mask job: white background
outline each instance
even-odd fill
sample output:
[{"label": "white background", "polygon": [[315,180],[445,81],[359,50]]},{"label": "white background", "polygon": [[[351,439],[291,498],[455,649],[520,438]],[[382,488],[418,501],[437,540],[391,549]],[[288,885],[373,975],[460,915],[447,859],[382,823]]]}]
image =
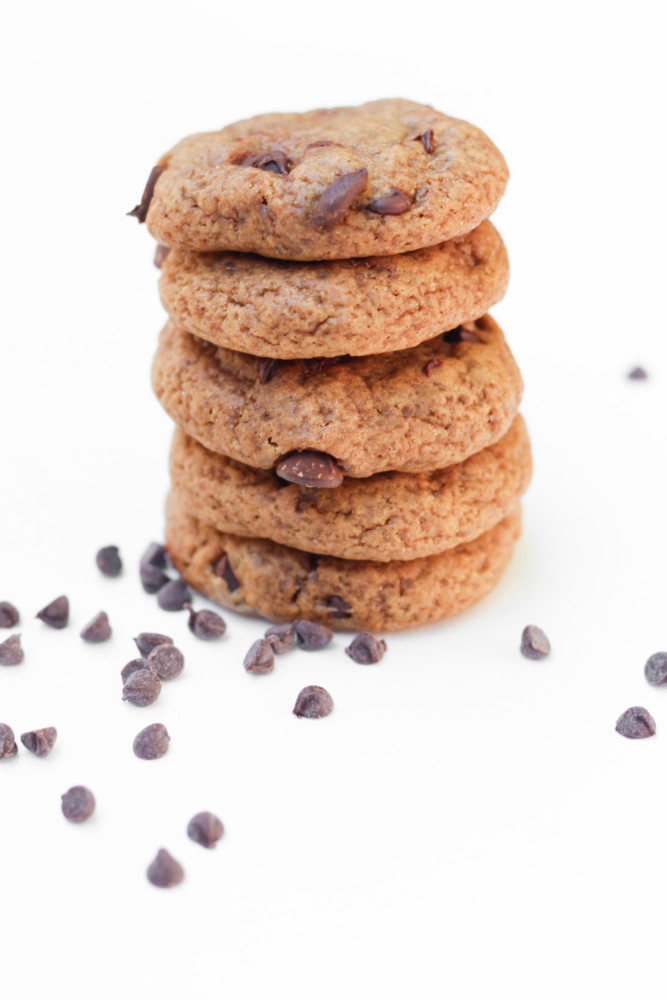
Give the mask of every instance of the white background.
[{"label": "white background", "polygon": [[[67,997],[368,997],[543,998],[660,995],[665,983],[667,692],[645,684],[643,662],[667,643],[665,592],[665,200],[664,55],[658,3],[440,3],[431,5],[183,2],[47,3],[13,5],[3,29],[2,251],[0,597],[19,605],[26,658],[22,667],[0,669],[0,719],[17,731],[56,724],[60,735],[52,757],[41,761],[24,752],[0,765],[0,971],[3,994],[35,997],[48,987]],[[535,479],[525,502],[525,532],[511,569],[493,596],[453,623],[391,638],[383,664],[364,668],[345,657],[343,636],[321,654],[291,653],[266,677],[248,677],[240,661],[263,626],[228,614],[228,634],[220,643],[202,644],[140,589],[135,568],[145,544],[161,535],[171,427],[150,392],[149,367],[162,319],[149,234],[128,217],[155,159],[184,135],[262,111],[292,110],[399,95],[432,104],[484,127],[505,153],[513,177],[495,220],[508,245],[514,274],[506,301],[496,310],[527,382],[523,408],[534,443]],[[119,670],[135,654],[131,637],[145,628],[171,633],[187,657],[186,672],[146,711],[121,703]],[[336,700],[335,714],[317,724],[290,715],[295,694],[307,683],[324,684]],[[60,794],[76,782],[90,785],[99,801],[94,820],[74,828],[60,814]],[[149,886],[144,870],[160,845],[181,859],[187,880],[169,893]],[[132,737],[154,720],[166,723],[173,739],[167,757],[151,764],[132,757]],[[658,737],[630,743],[613,732],[616,718],[628,706],[644,704],[657,718]],[[226,838],[210,853],[186,839],[185,824],[201,808],[219,813]],[[538,664],[518,655],[519,634],[529,621],[547,630],[554,654]],[[32,618],[39,608],[64,591],[72,603],[71,626],[57,633]],[[109,612],[115,635],[105,646],[87,647],[77,633],[101,607]],[[119,544],[127,569],[120,580],[102,579],[93,562],[99,545]],[[636,363],[648,368],[649,382],[629,382],[625,374]]]}]

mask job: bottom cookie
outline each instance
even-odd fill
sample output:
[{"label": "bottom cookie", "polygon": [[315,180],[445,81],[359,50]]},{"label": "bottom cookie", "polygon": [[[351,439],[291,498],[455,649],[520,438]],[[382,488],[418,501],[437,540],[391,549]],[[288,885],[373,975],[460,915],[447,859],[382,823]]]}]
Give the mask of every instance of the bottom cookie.
[{"label": "bottom cookie", "polygon": [[191,586],[221,605],[246,614],[258,614],[272,621],[284,622],[302,618],[321,622],[337,630],[393,631],[436,621],[458,614],[485,596],[499,580],[509,561],[520,530],[520,509],[518,505],[505,519],[475,540],[438,554],[407,561],[374,562],[312,555],[271,541],[224,534],[194,518],[185,511],[178,495],[172,490],[167,502],[166,545],[176,569]]}]

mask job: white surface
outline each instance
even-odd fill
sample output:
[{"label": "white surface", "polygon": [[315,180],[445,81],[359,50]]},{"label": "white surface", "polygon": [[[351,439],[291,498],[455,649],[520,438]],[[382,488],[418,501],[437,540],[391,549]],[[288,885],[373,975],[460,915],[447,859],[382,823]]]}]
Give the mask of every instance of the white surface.
[{"label": "white surface", "polygon": [[[658,994],[664,983],[667,692],[647,686],[642,669],[648,654],[665,647],[665,434],[667,361],[664,314],[664,57],[657,3],[438,4],[430,15],[424,7],[255,3],[46,4],[13,6],[0,67],[4,107],[1,395],[0,596],[19,605],[26,661],[0,671],[0,718],[17,732],[54,723],[61,734],[49,760],[20,756],[0,765],[0,939],[2,994],[35,997],[52,982],[56,996],[82,997],[227,997],[540,998]],[[481,606],[449,625],[393,637],[381,666],[358,667],[343,654],[344,637],[320,654],[292,653],[267,678],[246,676],[241,656],[263,627],[228,614],[228,636],[204,645],[140,590],[135,567],[144,545],[161,534],[170,425],[151,395],[148,372],[161,320],[149,235],[123,214],[136,203],[154,159],[182,136],[257,112],[361,101],[394,93],[431,103],[483,126],[505,152],[513,177],[496,220],[510,251],[513,275],[507,300],[495,310],[525,375],[525,413],[535,446],[535,481],[525,501],[525,534],[506,580]],[[119,670],[135,654],[131,637],[144,628],[169,632],[186,653],[187,669],[149,710],[121,704]],[[324,684],[336,700],[335,714],[320,723],[296,720],[290,713],[295,695],[306,683]],[[99,803],[93,821],[77,829],[60,816],[60,794],[76,782],[90,785]],[[227,832],[217,850],[208,853],[185,838],[185,824],[201,808],[220,814]],[[158,762],[139,762],[130,751],[136,731],[161,720],[173,735],[169,754]],[[187,869],[182,887],[162,893],[147,883],[144,869],[162,845]],[[657,719],[658,737],[631,743],[613,733],[618,714],[643,703]],[[544,627],[554,646],[550,660],[532,664],[517,653],[520,632],[528,621]],[[37,609],[64,591],[72,602],[71,627],[58,634],[32,619]],[[115,635],[105,647],[86,647],[77,632],[102,607],[109,612]],[[97,547],[118,543],[127,567],[122,580],[104,580],[93,563]],[[650,382],[627,382],[625,372],[645,364]]]}]

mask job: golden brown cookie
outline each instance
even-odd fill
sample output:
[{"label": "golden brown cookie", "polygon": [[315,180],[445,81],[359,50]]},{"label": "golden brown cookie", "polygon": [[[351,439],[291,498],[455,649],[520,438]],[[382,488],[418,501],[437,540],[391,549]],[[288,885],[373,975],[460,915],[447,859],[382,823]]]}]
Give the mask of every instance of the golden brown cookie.
[{"label": "golden brown cookie", "polygon": [[527,488],[531,474],[530,444],[523,419],[518,415],[507,433],[499,441],[461,463],[442,470],[412,474],[389,472],[362,479],[346,478],[338,489],[313,489],[283,482],[271,470],[258,470],[209,451],[178,429],[175,434],[171,452],[171,479],[185,509],[198,520],[226,533],[270,540],[306,551],[343,558],[379,561],[408,560],[436,553],[476,538],[504,518]]},{"label": "golden brown cookie", "polygon": [[[518,409],[522,390],[521,376],[499,328],[489,316],[402,352],[339,360],[337,364],[315,361],[275,362],[216,347],[185,332],[171,321],[163,329],[153,367],[153,388],[173,421],[208,449],[257,468],[278,467],[282,476],[285,456],[311,449],[331,456],[345,475],[359,478],[391,470],[410,472],[432,471],[461,461],[498,440],[508,429]],[[332,480],[317,485],[335,486]]]},{"label": "golden brown cookie", "polygon": [[296,260],[317,260],[394,254],[432,246],[472,230],[492,213],[505,189],[508,173],[503,157],[485,134],[472,125],[411,101],[391,98],[349,108],[322,109],[300,114],[266,114],[230,125],[220,131],[189,136],[162,157],[152,172],[140,205],[132,212],[164,246],[198,250],[234,250]]},{"label": "golden brown cookie", "polygon": [[377,562],[316,556],[269,541],[221,533],[187,514],[174,490],[167,501],[166,547],[175,566],[189,584],[221,605],[245,613],[256,613],[273,621],[292,621],[299,618],[322,622],[335,629],[367,629],[373,631],[392,631],[435,621],[458,614],[486,595],[499,579],[507,565],[520,532],[520,512],[518,504],[506,518],[477,539],[435,555],[408,561]]},{"label": "golden brown cookie", "polygon": [[509,272],[507,253],[500,237],[490,222],[485,221],[470,233],[433,247],[395,256],[307,263],[276,260],[239,253],[205,253],[171,250],[163,260],[159,286],[163,306],[180,326],[212,343],[258,356],[289,359],[382,353],[410,347],[483,314],[505,294]]}]

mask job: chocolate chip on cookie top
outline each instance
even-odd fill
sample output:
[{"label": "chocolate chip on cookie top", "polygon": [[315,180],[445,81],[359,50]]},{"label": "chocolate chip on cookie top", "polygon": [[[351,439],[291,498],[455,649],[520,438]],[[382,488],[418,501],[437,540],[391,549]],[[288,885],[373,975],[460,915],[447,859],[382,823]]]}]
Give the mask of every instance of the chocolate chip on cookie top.
[{"label": "chocolate chip on cookie top", "polygon": [[505,189],[508,171],[501,154],[482,131],[470,124],[411,101],[390,98],[355,107],[316,110],[301,114],[266,114],[230,125],[220,131],[188,136],[158,161],[134,214],[164,246],[200,250],[235,250],[288,259],[310,260],[394,254],[437,244],[473,229],[493,212]]}]

